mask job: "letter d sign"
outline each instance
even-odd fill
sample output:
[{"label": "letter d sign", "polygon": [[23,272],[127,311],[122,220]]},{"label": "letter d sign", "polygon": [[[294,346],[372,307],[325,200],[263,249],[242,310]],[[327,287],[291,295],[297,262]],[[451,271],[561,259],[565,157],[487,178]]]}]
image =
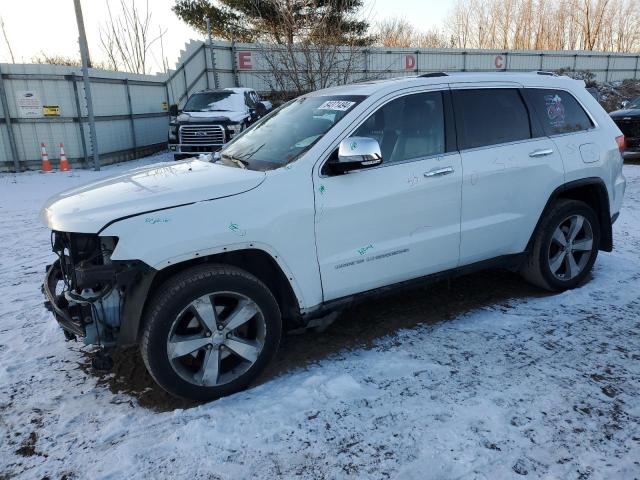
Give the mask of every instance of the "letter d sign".
[{"label": "letter d sign", "polygon": [[415,69],[417,61],[416,56],[415,54],[407,54],[405,57],[405,69],[407,70],[411,70]]}]

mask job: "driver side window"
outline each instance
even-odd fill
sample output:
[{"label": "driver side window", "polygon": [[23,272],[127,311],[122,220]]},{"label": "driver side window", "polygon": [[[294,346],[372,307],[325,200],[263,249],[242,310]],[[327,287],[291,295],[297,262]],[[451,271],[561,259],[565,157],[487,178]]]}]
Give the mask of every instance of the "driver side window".
[{"label": "driver side window", "polygon": [[380,146],[383,160],[385,164],[400,162],[445,153],[445,128],[442,96],[441,92],[430,92],[404,96],[394,100],[382,106],[375,112],[354,132],[352,136],[367,137],[377,140]]}]

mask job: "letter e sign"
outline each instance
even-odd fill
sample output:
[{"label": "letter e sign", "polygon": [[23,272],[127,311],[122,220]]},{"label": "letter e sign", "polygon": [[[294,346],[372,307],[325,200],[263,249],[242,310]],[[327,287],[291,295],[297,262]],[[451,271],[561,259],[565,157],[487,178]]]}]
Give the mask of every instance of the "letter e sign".
[{"label": "letter e sign", "polygon": [[242,70],[251,70],[252,68],[251,57],[251,52],[249,51],[240,51],[242,52],[238,52],[238,68]]}]

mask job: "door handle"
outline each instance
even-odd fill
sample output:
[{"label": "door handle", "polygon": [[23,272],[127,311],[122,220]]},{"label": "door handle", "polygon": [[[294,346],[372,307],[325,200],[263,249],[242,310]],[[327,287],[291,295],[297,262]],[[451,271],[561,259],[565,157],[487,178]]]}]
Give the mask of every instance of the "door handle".
[{"label": "door handle", "polygon": [[454,172],[454,168],[450,166],[446,166],[448,167],[439,168],[432,170],[429,171],[424,173],[424,177],[430,177],[441,176],[453,173]]},{"label": "door handle", "polygon": [[554,153],[555,152],[551,149],[540,149],[542,150],[537,150],[530,153],[529,156],[534,158],[536,157],[540,157],[550,155]]}]

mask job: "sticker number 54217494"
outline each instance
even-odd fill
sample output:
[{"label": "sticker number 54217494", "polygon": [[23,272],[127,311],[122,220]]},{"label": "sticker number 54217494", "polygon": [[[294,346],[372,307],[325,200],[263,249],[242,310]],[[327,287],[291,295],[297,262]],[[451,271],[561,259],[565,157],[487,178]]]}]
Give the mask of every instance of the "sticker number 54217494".
[{"label": "sticker number 54217494", "polygon": [[327,110],[342,111],[346,111],[356,103],[351,101],[334,100],[332,101],[327,101],[322,104],[317,108],[320,110]]}]

